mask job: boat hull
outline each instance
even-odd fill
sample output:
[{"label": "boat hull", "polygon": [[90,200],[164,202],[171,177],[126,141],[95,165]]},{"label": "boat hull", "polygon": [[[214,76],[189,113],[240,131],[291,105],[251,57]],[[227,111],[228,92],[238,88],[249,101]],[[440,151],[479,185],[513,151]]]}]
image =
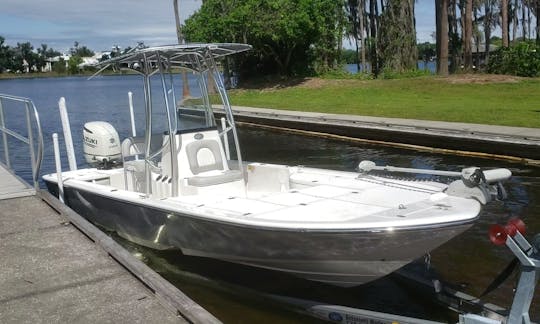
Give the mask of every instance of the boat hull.
[{"label": "boat hull", "polygon": [[[64,191],[66,204],[92,222],[118,234],[123,237],[138,244],[157,249],[179,249],[186,255],[212,258],[237,263],[284,272],[303,278],[346,287],[359,285],[374,280],[392,272],[444,243],[469,228],[473,223],[459,223],[436,227],[421,227],[398,229],[360,230],[313,230],[264,228],[210,220],[186,213],[180,214],[139,204],[119,200],[92,192],[65,186]],[[53,194],[57,194],[57,185],[46,181],[48,188]]]}]

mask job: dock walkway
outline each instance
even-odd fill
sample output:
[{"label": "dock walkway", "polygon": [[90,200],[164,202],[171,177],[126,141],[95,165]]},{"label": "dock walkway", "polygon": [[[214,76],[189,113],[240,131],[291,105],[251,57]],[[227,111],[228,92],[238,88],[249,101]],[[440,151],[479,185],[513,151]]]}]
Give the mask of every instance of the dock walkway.
[{"label": "dock walkway", "polygon": [[[0,165],[0,257],[2,263],[0,273],[0,323],[214,323],[218,320],[118,245],[114,241],[77,215],[68,215],[71,211],[66,207],[57,206],[53,209],[45,200],[54,202],[49,194],[38,190],[37,195],[31,195],[27,185]],[[92,228],[97,231],[91,234]]]},{"label": "dock walkway", "polygon": [[0,165],[0,200],[5,199],[21,197],[34,195],[36,193],[35,189],[27,184],[14,174],[7,169],[1,162]]}]

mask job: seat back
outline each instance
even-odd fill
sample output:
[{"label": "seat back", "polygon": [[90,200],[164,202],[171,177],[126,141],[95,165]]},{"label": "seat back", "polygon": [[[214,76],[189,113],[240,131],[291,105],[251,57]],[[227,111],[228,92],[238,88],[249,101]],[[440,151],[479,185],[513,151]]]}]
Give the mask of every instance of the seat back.
[{"label": "seat back", "polygon": [[213,170],[224,170],[224,165],[219,142],[214,139],[201,139],[187,144],[185,150],[187,155],[187,159],[189,163],[189,167],[193,175]]}]

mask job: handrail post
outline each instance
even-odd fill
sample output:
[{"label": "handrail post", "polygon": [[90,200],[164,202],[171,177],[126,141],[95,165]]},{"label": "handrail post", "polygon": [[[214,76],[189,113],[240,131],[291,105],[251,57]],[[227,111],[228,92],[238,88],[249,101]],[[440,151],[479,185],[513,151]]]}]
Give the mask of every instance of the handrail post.
[{"label": "handrail post", "polygon": [[5,123],[3,107],[2,98],[0,98],[0,126],[2,129],[2,134],[4,151],[5,159],[7,167],[11,169],[11,165],[10,160],[8,143],[7,136],[6,132],[4,131],[5,127]]},{"label": "handrail post", "polygon": [[58,135],[57,133],[53,133],[53,143],[55,162],[56,172],[57,176],[58,190],[58,197],[61,202],[64,203],[64,193],[63,182],[62,173],[61,160],[59,147],[58,140]]},{"label": "handrail post", "polygon": [[[39,173],[43,156],[43,138],[39,115],[35,106],[31,99],[27,98],[0,94],[0,132],[2,133],[2,137],[4,149],[5,161],[8,168],[12,170],[10,155],[8,144],[8,136],[13,137],[29,146],[29,152],[31,163],[33,185],[36,190],[39,189]],[[4,107],[3,105],[7,99],[10,102],[20,103],[25,110],[26,116],[27,135],[22,135],[17,131],[6,127]],[[31,126],[35,126],[36,133],[34,132],[34,128]]]},{"label": "handrail post", "polygon": [[32,177],[34,187],[38,186],[36,174],[36,162],[34,148],[34,143],[32,127],[30,115],[30,107],[28,102],[25,102],[26,114],[26,119],[28,135],[29,147],[31,163],[32,173],[33,179]]},{"label": "handrail post", "polygon": [[223,116],[221,119],[221,125],[223,134],[223,138],[226,156],[229,161],[230,159],[230,151],[228,137],[228,132],[226,122],[226,120]]},{"label": "handrail post", "polygon": [[134,116],[133,99],[133,95],[131,91],[128,92],[128,97],[130,112],[130,116],[132,135],[134,137],[136,137],[136,129]]}]

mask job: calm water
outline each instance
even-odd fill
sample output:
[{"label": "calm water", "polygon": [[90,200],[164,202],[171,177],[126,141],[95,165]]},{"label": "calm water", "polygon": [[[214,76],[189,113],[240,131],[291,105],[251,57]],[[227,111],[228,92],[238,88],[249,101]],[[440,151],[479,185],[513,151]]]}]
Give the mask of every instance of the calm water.
[{"label": "calm water", "polygon": [[[361,160],[369,159],[377,163],[408,167],[456,170],[472,165],[486,168],[505,167],[512,170],[514,177],[506,186],[510,198],[506,202],[493,204],[484,210],[481,218],[470,230],[431,253],[431,266],[442,278],[460,285],[461,289],[476,295],[480,294],[513,257],[506,248],[493,246],[488,240],[487,231],[490,224],[503,223],[511,216],[519,216],[528,224],[528,238],[540,231],[540,168],[510,162],[420,152],[409,150],[352,143],[244,128],[239,131],[245,160],[304,165],[353,171]],[[434,304],[431,298],[391,276],[360,287],[345,289],[289,277],[283,274],[199,258],[181,256],[176,252],[162,252],[146,249],[117,238],[127,248],[201,304],[227,323],[283,323],[314,322],[313,318],[300,314],[300,308],[287,305],[271,296],[276,295],[316,300],[327,303],[366,308],[452,322],[457,316]],[[143,115],[141,84],[138,76],[100,77],[90,81],[83,78],[0,80],[0,93],[31,97],[40,111],[46,144],[42,173],[54,172],[54,165],[51,134],[61,131],[57,103],[61,96],[66,97],[76,152],[81,155],[77,163],[83,168],[81,132],[83,123],[95,120],[109,120],[123,138],[130,132],[127,92],[133,91],[137,116]],[[504,306],[510,305],[515,280],[512,278],[499,289],[489,295],[486,300]],[[18,173],[29,180],[29,170],[22,165],[27,162],[26,149],[12,142],[10,149],[16,153],[15,162]],[[9,127],[20,127],[24,117],[19,111],[12,120],[7,116]],[[533,319],[540,320],[540,313],[535,299],[531,312]]]}]

